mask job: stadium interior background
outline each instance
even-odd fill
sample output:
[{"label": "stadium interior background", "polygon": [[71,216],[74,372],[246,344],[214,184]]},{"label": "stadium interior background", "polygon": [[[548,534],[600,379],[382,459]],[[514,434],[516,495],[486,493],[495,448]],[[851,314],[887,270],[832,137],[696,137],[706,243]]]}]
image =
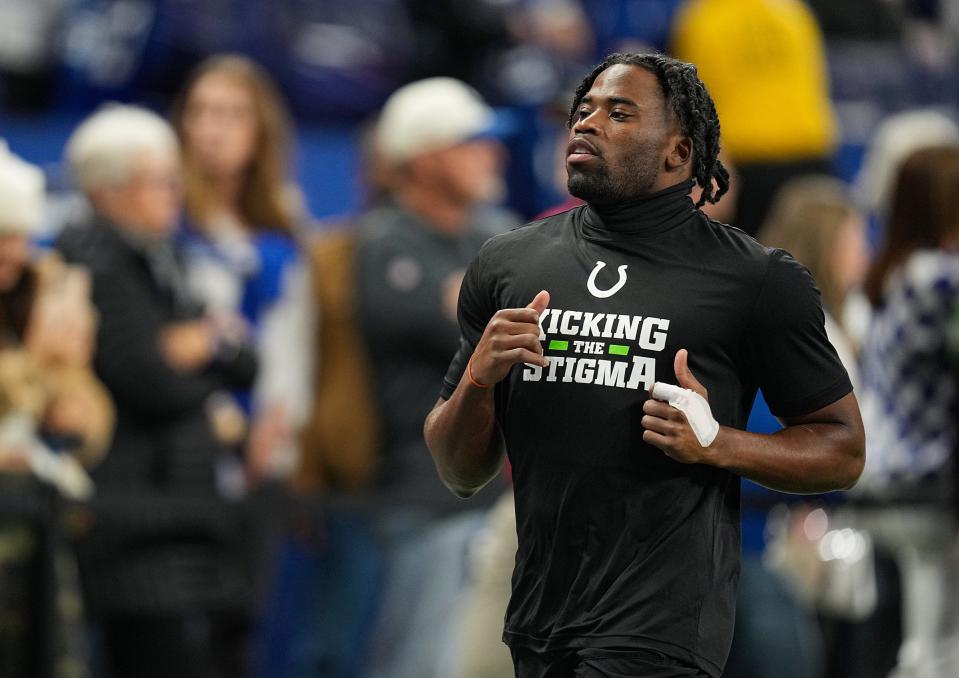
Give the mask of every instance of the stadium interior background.
[{"label": "stadium interior background", "polygon": [[[351,224],[371,203],[365,133],[388,96],[402,85],[427,76],[450,75],[472,84],[497,111],[497,132],[508,150],[505,205],[526,220],[568,199],[556,181],[556,136],[563,127],[572,89],[591,66],[613,51],[672,51],[678,22],[687,0],[73,0],[0,0],[0,136],[15,154],[41,167],[47,179],[48,198],[42,240],[50,241],[77,203],[63,148],[79,122],[106,101],[137,103],[167,116],[189,72],[207,56],[228,52],[246,55],[264,66],[279,86],[296,124],[293,173],[309,215],[307,231],[318,233]],[[821,32],[825,72],[810,77],[825,80],[838,135],[825,157],[829,171],[856,190],[867,149],[884,118],[904,111],[927,108],[959,121],[959,0],[807,0]],[[779,45],[760,32],[747,41],[717,41],[725,59],[738,64],[746,82],[776,72]],[[835,654],[850,637],[835,622],[827,631],[823,678],[861,678]],[[744,518],[744,544],[762,544],[770,498],[754,486],[743,495],[762,509]],[[753,5],[772,0],[708,0],[724,7],[724,16],[748,35]],[[752,430],[771,431],[778,426],[760,401],[751,420]],[[871,205],[866,210],[869,244],[875,249],[881,240],[881,226]],[[785,130],[805,112],[771,108]],[[861,648],[856,660],[871,653]]]}]

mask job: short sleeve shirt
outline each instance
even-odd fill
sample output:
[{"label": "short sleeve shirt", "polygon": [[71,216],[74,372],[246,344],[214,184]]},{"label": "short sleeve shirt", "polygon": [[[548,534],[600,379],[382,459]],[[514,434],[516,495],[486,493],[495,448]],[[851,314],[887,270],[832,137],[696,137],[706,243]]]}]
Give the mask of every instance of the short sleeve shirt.
[{"label": "short sleeve shirt", "polygon": [[691,663],[713,676],[720,675],[731,642],[740,551],[739,476],[708,465],[682,465],[642,440],[642,406],[654,381],[676,383],[672,362],[678,349],[688,348],[690,369],[708,390],[713,415],[721,424],[744,429],[758,387],[762,389],[774,414],[785,417],[803,415],[833,403],[851,391],[849,380],[825,333],[820,295],[808,271],[783,251],[766,249],[737,229],[707,219],[686,196],[687,186],[637,214],[637,224],[611,228],[590,206],[581,206],[489,240],[466,273],[460,297],[461,346],[449,369],[441,394],[449,399],[488,321],[498,309],[526,306],[541,289],[551,292],[550,306],[541,316],[541,339],[549,366],[517,365],[495,388],[496,414],[513,468],[519,543],[504,636],[507,643],[539,651],[584,647],[656,649]]}]

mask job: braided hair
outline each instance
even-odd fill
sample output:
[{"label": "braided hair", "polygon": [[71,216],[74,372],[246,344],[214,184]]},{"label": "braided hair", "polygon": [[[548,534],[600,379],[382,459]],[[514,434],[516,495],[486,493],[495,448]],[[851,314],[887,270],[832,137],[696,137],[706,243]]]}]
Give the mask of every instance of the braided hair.
[{"label": "braided hair", "polygon": [[718,158],[720,146],[720,125],[714,102],[699,77],[695,66],[661,54],[614,53],[610,55],[587,75],[576,89],[567,122],[567,127],[572,128],[576,114],[582,99],[589,91],[600,74],[613,65],[629,65],[641,67],[657,76],[667,106],[677,117],[683,134],[693,142],[693,176],[702,190],[702,195],[696,206],[717,202],[729,189],[729,173]]}]

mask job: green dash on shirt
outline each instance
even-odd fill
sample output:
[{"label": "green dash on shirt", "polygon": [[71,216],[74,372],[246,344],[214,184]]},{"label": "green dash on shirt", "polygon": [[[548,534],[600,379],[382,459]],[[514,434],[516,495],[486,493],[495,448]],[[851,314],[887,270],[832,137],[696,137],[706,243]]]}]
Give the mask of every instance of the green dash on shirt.
[{"label": "green dash on shirt", "polygon": [[618,355],[627,356],[629,353],[630,347],[627,345],[610,344],[608,347],[608,353],[612,355]]},{"label": "green dash on shirt", "polygon": [[565,340],[550,340],[548,347],[549,350],[556,350],[563,351],[568,350],[569,342]]}]

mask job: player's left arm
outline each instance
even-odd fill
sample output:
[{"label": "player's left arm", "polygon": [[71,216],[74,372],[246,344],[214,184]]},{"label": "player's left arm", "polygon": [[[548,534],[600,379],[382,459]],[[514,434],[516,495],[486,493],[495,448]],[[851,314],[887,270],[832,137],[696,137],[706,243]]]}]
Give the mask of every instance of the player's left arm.
[{"label": "player's left arm", "polygon": [[[850,488],[862,473],[865,457],[864,429],[855,395],[850,393],[831,404],[808,414],[782,420],[786,427],[772,435],[758,434],[722,426],[713,441],[705,447],[700,443],[682,412],[667,403],[651,398],[645,402],[642,423],[645,429],[642,439],[681,463],[702,463],[724,468],[774,490],[796,493],[816,493]],[[683,349],[677,353],[674,366],[679,386],[693,390],[708,401],[708,392],[689,370],[687,352]]]}]

